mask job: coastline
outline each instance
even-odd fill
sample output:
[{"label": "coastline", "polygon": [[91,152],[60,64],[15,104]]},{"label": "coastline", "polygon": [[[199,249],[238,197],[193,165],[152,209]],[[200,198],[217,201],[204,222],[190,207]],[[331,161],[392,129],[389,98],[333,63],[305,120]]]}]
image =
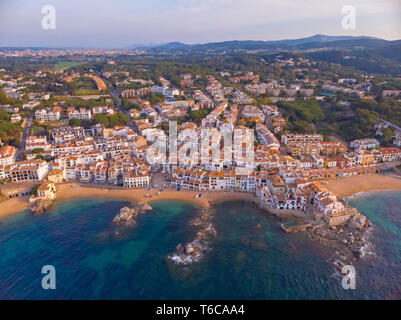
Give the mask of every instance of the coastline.
[{"label": "coastline", "polygon": [[[178,200],[187,201],[204,208],[210,207],[210,203],[227,200],[244,200],[255,201],[256,197],[254,193],[233,191],[206,191],[186,190],[176,191],[175,189],[165,188],[159,195],[155,195],[158,189],[152,189],[148,191],[146,188],[136,189],[121,189],[98,186],[83,186],[73,183],[61,184],[57,186],[57,200],[65,201],[86,198],[110,198],[126,200],[134,202],[150,202],[160,200]],[[345,177],[322,181],[321,183],[324,188],[340,197],[347,198],[364,196],[368,194],[389,191],[401,191],[401,176],[399,179],[392,176],[377,174],[367,174],[357,176]],[[31,208],[27,198],[13,199],[1,202],[0,218]],[[198,193],[202,193],[201,198],[195,198]],[[154,195],[146,198],[146,194]]]},{"label": "coastline", "polygon": [[[158,189],[147,190],[146,188],[134,189],[119,189],[93,186],[81,186],[74,183],[57,185],[57,201],[64,201],[89,198],[109,198],[125,200],[133,202],[145,202],[147,203],[160,200],[178,200],[190,202],[202,208],[206,208],[210,207],[210,203],[227,200],[245,200],[254,201],[256,198],[254,194],[245,192],[238,192],[220,191],[216,192],[206,191],[184,190],[177,191],[174,189],[166,188],[157,196]],[[6,200],[1,203],[1,209],[0,218],[31,208],[27,197],[24,199],[14,199]],[[201,198],[195,198],[200,193],[202,194]],[[150,197],[146,197],[146,194],[153,195]]]},{"label": "coastline", "polygon": [[364,175],[361,175],[349,177],[339,178],[324,181],[321,183],[324,188],[340,197],[346,198],[359,196],[363,196],[368,193],[375,193],[389,191],[401,191],[401,178],[396,178],[392,176],[385,175],[379,174],[368,174]]}]

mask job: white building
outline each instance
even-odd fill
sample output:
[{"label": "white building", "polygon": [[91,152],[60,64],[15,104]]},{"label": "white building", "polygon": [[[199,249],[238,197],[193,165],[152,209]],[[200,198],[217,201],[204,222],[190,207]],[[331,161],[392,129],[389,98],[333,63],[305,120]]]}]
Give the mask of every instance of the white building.
[{"label": "white building", "polygon": [[59,121],[61,117],[61,111],[59,107],[56,107],[52,109],[54,110],[46,109],[37,110],[35,113],[35,116],[36,120],[45,121]]},{"label": "white building", "polygon": [[5,146],[0,148],[0,165],[10,165],[14,163],[15,162],[16,152],[15,147],[11,146]]}]

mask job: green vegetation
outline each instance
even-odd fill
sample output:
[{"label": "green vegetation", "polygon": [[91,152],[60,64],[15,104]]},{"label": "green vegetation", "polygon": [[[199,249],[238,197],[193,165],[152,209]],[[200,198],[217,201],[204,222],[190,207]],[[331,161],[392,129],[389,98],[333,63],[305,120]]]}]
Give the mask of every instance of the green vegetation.
[{"label": "green vegetation", "polygon": [[36,196],[37,196],[37,192],[39,188],[39,186],[34,186],[31,191],[30,194]]},{"label": "green vegetation", "polygon": [[[64,106],[84,107],[89,108],[96,106],[104,106],[109,105],[112,103],[105,100],[109,98],[103,97],[98,98],[100,99],[90,99],[86,100],[79,98],[71,98],[66,100],[64,104]],[[111,97],[110,100],[112,100]],[[114,99],[113,102],[114,104]]]},{"label": "green vegetation", "polygon": [[45,151],[44,150],[43,148],[36,148],[32,150],[32,153],[35,154],[39,154]]},{"label": "green vegetation", "polygon": [[386,146],[390,146],[394,136],[395,136],[395,131],[393,129],[387,128],[383,128],[382,131],[383,135],[381,139],[382,145],[388,147]]},{"label": "green vegetation", "polygon": [[48,130],[52,129],[53,127],[50,122],[42,123],[37,122],[39,121],[34,120],[30,129],[30,133],[28,133],[32,136],[43,136],[47,134]]},{"label": "green vegetation", "polygon": [[106,127],[123,126],[127,124],[128,123],[128,119],[125,115],[121,113],[118,113],[112,116],[108,116],[103,114],[99,114],[95,116],[94,121],[94,123],[98,123],[102,124]]},{"label": "green vegetation", "polygon": [[122,105],[126,110],[135,109],[140,110],[140,108],[139,104],[134,103],[128,100],[130,99],[127,98],[122,98]]},{"label": "green vegetation", "polygon": [[305,132],[312,132],[316,131],[315,126],[316,122],[320,121],[324,118],[324,114],[322,108],[316,100],[305,101],[299,100],[292,102],[280,102],[277,104],[284,116],[288,121],[289,127],[291,131],[300,133]]},{"label": "green vegetation", "polygon": [[76,95],[85,95],[98,94],[98,91],[95,82],[88,78],[82,77],[81,78],[77,78],[72,81],[68,83],[69,91]]},{"label": "green vegetation", "polygon": [[69,121],[69,125],[72,126],[82,126],[83,123],[82,120],[76,119],[70,119]]},{"label": "green vegetation", "polygon": [[187,119],[194,122],[199,123],[203,118],[209,114],[209,110],[203,109],[199,110],[191,110],[190,113],[190,119]]},{"label": "green vegetation", "polygon": [[164,102],[165,98],[163,94],[150,92],[143,96],[143,99],[145,99],[149,101],[152,105]]},{"label": "green vegetation", "polygon": [[23,130],[21,126],[19,124],[15,123],[10,123],[9,120],[9,115],[3,111],[1,111],[0,114],[0,139],[3,143],[11,145],[18,147],[20,144],[20,135]]},{"label": "green vegetation", "polygon": [[82,63],[70,61],[61,61],[54,65],[54,70],[58,71],[63,70],[65,70],[74,67],[78,66]]},{"label": "green vegetation", "polygon": [[0,110],[0,121],[10,121],[10,114],[6,111],[4,111]]}]

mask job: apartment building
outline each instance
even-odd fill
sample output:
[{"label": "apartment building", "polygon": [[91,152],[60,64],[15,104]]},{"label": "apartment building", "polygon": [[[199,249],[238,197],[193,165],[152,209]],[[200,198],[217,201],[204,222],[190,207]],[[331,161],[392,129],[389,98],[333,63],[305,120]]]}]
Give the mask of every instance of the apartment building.
[{"label": "apartment building", "polygon": [[68,107],[67,112],[68,118],[71,119],[86,120],[90,120],[92,116],[92,114],[90,110],[85,108],[81,108],[77,109],[74,107]]},{"label": "apartment building", "polygon": [[59,107],[55,107],[52,109],[45,109],[37,110],[35,113],[35,119],[41,121],[50,121],[48,122],[55,121],[59,121],[61,117],[61,108]]},{"label": "apartment building", "polygon": [[264,122],[265,121],[265,117],[263,112],[257,107],[255,106],[248,105],[244,107],[242,113],[242,117],[247,118],[255,118],[259,120],[260,122]]},{"label": "apartment building", "polygon": [[276,137],[272,132],[268,130],[266,126],[260,123],[256,123],[256,130],[257,136],[259,140],[262,145],[270,148],[278,150],[280,147],[280,143]]},{"label": "apartment building", "polygon": [[50,150],[51,146],[47,141],[47,140],[46,136],[30,136],[26,139],[26,143],[25,150],[31,150],[39,148],[46,150]]},{"label": "apartment building", "polygon": [[319,134],[295,134],[289,133],[287,132],[286,134],[282,135],[281,139],[281,143],[285,145],[292,144],[305,144],[322,143],[323,141],[323,136]]},{"label": "apartment building", "polygon": [[47,175],[49,171],[49,167],[47,162],[43,160],[36,159],[36,160],[17,162],[11,166],[10,176],[14,182],[29,181],[40,181],[44,179]]},{"label": "apartment building", "polygon": [[139,188],[148,186],[150,184],[151,176],[150,170],[148,166],[144,165],[143,165],[131,169],[124,172],[123,175],[123,184],[124,188]]},{"label": "apartment building", "polygon": [[385,162],[392,161],[396,161],[401,160],[401,149],[396,147],[389,147],[387,148],[383,148],[378,151],[380,152],[376,154],[376,157],[377,161]]},{"label": "apartment building", "polygon": [[0,147],[0,165],[6,166],[7,165],[11,165],[15,162],[16,154],[16,150],[14,146],[9,146],[7,145],[3,147]]},{"label": "apartment building", "polygon": [[375,139],[371,138],[366,138],[364,139],[359,139],[355,140],[350,143],[350,147],[354,149],[359,149],[364,150],[378,148],[379,146],[379,141]]},{"label": "apartment building", "polygon": [[281,210],[300,210],[305,211],[306,209],[307,196],[305,192],[298,190],[291,189],[286,191],[282,193],[276,193],[272,195],[273,204],[274,208]]},{"label": "apartment building", "polygon": [[72,140],[71,137],[75,139],[84,139],[86,135],[85,130],[83,127],[79,127],[79,126],[75,127],[65,126],[67,127],[63,127],[53,128],[51,131],[51,139],[56,143],[64,143],[68,142]]}]

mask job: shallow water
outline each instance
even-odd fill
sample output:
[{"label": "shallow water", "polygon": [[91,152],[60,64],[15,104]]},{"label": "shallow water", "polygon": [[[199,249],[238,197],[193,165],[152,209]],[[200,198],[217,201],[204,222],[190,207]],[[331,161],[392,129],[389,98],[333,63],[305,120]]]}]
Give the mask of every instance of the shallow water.
[{"label": "shallow water", "polygon": [[[54,210],[39,216],[24,212],[2,220],[0,228],[0,298],[5,299],[348,299],[361,298],[376,299],[401,297],[401,193],[382,193],[352,200],[352,204],[369,217],[376,226],[370,235],[376,255],[367,255],[355,264],[357,272],[357,290],[344,290],[341,286],[341,277],[333,276],[334,268],[327,260],[333,252],[307,239],[303,233],[286,234],[281,231],[279,221],[245,201],[227,201],[216,204],[214,223],[217,233],[210,250],[198,263],[184,266],[174,264],[167,256],[173,253],[177,244],[193,240],[197,230],[188,223],[195,217],[198,209],[193,204],[180,201],[158,201],[152,203],[153,210],[140,216],[135,227],[122,227],[113,225],[111,221],[120,208],[130,203],[124,201],[92,199],[58,203]],[[54,265],[58,277],[56,290],[43,290],[41,286],[41,269],[43,265]]]}]

